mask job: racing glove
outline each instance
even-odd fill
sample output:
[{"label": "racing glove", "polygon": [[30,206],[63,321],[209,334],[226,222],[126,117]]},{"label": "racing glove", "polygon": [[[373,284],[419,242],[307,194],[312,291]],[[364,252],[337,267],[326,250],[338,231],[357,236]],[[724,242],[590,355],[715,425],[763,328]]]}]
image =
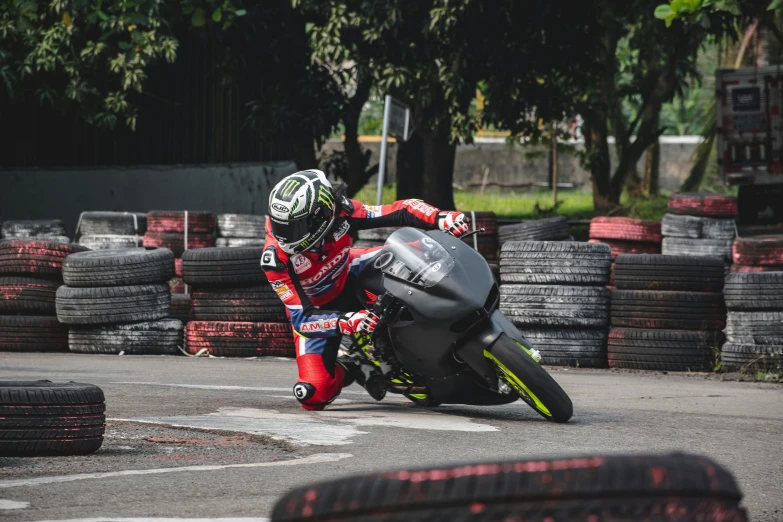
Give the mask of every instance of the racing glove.
[{"label": "racing glove", "polygon": [[439,229],[447,231],[457,238],[465,234],[469,231],[469,221],[462,212],[449,211],[447,212],[442,212],[438,214],[438,220],[437,220]]},{"label": "racing glove", "polygon": [[351,312],[343,314],[339,319],[338,324],[340,330],[343,335],[351,336],[356,332],[366,335],[372,334],[378,325],[379,317],[367,309],[356,312]]}]

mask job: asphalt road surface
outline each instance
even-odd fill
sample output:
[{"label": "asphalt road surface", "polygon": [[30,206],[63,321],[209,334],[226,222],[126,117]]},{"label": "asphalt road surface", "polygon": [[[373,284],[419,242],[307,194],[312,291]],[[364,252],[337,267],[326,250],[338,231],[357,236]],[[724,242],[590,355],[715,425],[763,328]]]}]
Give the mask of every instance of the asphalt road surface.
[{"label": "asphalt road surface", "polygon": [[100,385],[107,397],[107,431],[102,449],[90,456],[51,458],[0,458],[0,521],[115,519],[137,521],[158,518],[240,518],[246,521],[268,517],[275,500],[291,487],[345,475],[402,467],[459,462],[559,455],[681,451],[709,456],[730,469],[736,476],[752,521],[783,521],[783,385],[770,383],[728,382],[714,376],[555,369],[551,372],[573,399],[575,417],[565,425],[549,424],[523,403],[489,408],[447,406],[435,409],[419,409],[395,395],[377,404],[360,388],[352,385],[326,412],[311,413],[301,410],[289,391],[297,373],[293,361],[273,359],[237,360],[210,358],[20,354],[0,353],[0,380],[78,381]]}]

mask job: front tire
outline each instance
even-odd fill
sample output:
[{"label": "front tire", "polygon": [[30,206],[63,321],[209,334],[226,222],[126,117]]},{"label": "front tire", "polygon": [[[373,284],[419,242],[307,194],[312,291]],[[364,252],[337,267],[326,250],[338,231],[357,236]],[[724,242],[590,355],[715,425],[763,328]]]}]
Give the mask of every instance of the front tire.
[{"label": "front tire", "polygon": [[532,356],[525,347],[515,341],[505,334],[501,335],[489,349],[484,351],[484,355],[492,364],[499,378],[518,393],[520,397],[543,417],[550,421],[561,423],[568,421],[574,412],[571,400],[559,385],[539,364]]}]

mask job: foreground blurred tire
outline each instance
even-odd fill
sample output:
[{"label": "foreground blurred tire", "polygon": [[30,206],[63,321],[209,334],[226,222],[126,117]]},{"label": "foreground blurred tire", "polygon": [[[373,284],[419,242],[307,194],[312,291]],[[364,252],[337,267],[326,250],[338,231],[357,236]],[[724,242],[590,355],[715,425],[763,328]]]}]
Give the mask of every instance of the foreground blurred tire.
[{"label": "foreground blurred tire", "polygon": [[442,466],[410,470],[392,471],[329,481],[295,489],[279,500],[273,511],[272,522],[284,522],[326,520],[388,522],[395,521],[578,521],[582,522],[621,521],[707,521],[739,522],[748,520],[745,511],[739,504],[742,496],[731,473],[709,459],[683,454],[656,456],[617,456],[527,460]]}]

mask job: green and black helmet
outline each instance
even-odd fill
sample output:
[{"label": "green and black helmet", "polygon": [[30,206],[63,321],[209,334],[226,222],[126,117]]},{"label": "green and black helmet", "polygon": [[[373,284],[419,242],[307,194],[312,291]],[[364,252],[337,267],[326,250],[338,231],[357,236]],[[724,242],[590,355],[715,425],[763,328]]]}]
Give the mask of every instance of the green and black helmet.
[{"label": "green and black helmet", "polygon": [[284,251],[289,254],[299,254],[317,246],[326,235],[334,221],[335,215],[335,203],[332,186],[321,170],[306,170],[289,175],[277,184],[271,192],[269,202],[269,215],[273,234]]}]

